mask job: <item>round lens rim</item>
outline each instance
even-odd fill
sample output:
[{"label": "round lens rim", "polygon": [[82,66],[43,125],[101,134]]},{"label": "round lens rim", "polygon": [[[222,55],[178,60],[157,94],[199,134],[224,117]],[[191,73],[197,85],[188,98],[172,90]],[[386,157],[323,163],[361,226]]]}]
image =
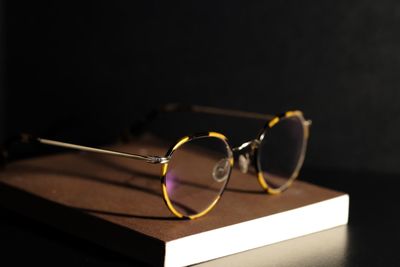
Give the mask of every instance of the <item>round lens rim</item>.
[{"label": "round lens rim", "polygon": [[309,134],[309,128],[306,120],[305,120],[302,112],[298,110],[293,111],[288,111],[280,115],[276,116],[267,122],[263,129],[256,139],[258,144],[260,144],[268,136],[268,132],[282,120],[288,118],[293,117],[297,117],[300,121],[302,125],[303,129],[303,142],[300,157],[295,168],[291,177],[283,184],[280,187],[276,188],[271,187],[267,181],[262,169],[260,160],[259,155],[259,146],[255,147],[255,166],[257,174],[258,181],[262,188],[269,194],[279,194],[288,189],[293,182],[298,176],[304,162],[307,146]]},{"label": "round lens rim", "polygon": [[196,214],[190,215],[189,216],[181,213],[175,208],[168,194],[166,183],[166,175],[168,171],[168,162],[162,164],[161,171],[161,182],[163,197],[164,201],[168,208],[176,217],[184,219],[195,219],[203,216],[210,212],[215,206],[218,202],[222,195],[230,179],[234,163],[233,151],[230,145],[229,145],[227,137],[220,133],[216,132],[207,132],[205,133],[201,133],[190,136],[186,136],[178,140],[168,151],[165,156],[166,158],[171,159],[173,153],[183,145],[188,142],[201,138],[205,138],[209,137],[212,138],[216,138],[224,142],[227,148],[230,166],[229,173],[225,183],[221,189],[220,193],[218,195],[215,199],[208,207]]}]

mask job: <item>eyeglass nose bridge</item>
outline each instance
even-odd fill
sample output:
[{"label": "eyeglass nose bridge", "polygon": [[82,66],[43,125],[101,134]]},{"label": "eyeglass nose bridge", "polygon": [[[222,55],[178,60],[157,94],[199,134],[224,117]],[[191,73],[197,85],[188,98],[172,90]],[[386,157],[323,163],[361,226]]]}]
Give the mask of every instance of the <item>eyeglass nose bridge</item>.
[{"label": "eyeglass nose bridge", "polygon": [[254,150],[258,147],[259,141],[256,139],[253,140],[245,142],[239,146],[232,149],[232,151],[236,153],[240,153],[238,157],[238,162],[240,171],[243,173],[247,173],[250,165],[252,162],[252,158],[254,154]]}]

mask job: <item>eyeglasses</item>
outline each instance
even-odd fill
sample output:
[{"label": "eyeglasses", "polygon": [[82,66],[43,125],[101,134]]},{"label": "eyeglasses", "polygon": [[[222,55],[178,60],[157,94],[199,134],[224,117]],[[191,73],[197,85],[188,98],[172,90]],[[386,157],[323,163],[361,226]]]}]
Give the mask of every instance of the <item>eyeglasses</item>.
[{"label": "eyeglasses", "polygon": [[[166,152],[165,156],[141,155],[78,145],[22,134],[19,141],[26,143],[32,142],[84,151],[124,157],[136,160],[140,160],[161,166],[161,173],[160,178],[163,198],[169,210],[178,218],[193,219],[203,216],[212,210],[220,199],[229,181],[234,164],[234,158],[238,158],[238,166],[241,172],[245,173],[249,171],[249,167],[253,165],[259,184],[268,194],[279,194],[288,188],[297,177],[304,161],[311,120],[305,120],[301,111],[289,111],[276,116],[240,111],[201,106],[168,104],[146,118],[151,119],[161,112],[171,112],[184,111],[264,120],[265,124],[255,138],[236,147],[231,147],[223,134],[216,132],[201,133],[183,137],[179,140]],[[6,157],[7,151],[3,150],[2,156]]]}]

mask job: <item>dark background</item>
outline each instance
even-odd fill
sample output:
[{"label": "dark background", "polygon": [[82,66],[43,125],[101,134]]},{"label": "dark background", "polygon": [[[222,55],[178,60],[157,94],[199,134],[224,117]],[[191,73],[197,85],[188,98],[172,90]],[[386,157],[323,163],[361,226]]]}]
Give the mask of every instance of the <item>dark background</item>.
[{"label": "dark background", "polygon": [[[295,108],[303,110],[308,118],[313,119],[312,134],[305,168],[332,169],[399,173],[400,127],[400,88],[400,3],[396,1],[341,1],[183,1],[179,3],[160,1],[95,1],[91,2],[2,1],[1,32],[0,113],[2,137],[24,131],[87,144],[99,144],[109,142],[123,129],[151,108],[167,102],[178,102],[200,104],[262,112],[276,113]],[[233,133],[233,143],[249,139],[241,122],[225,121]],[[198,124],[208,130],[218,123],[208,117]]]}]

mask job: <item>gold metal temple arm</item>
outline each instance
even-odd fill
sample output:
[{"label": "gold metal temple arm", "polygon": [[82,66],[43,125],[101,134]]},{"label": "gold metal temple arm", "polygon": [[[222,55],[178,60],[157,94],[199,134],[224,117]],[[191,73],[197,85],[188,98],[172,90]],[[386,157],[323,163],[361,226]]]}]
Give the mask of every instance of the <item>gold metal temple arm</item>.
[{"label": "gold metal temple arm", "polygon": [[168,159],[163,157],[155,156],[142,155],[122,152],[96,148],[84,146],[68,143],[52,140],[41,138],[36,138],[36,139],[39,143],[54,146],[67,148],[74,149],[82,151],[92,152],[97,153],[110,155],[124,157],[132,159],[141,160],[143,160],[149,163],[164,163],[168,162]]},{"label": "gold metal temple arm", "polygon": [[198,113],[202,113],[218,115],[229,116],[234,117],[247,118],[265,120],[269,120],[274,119],[275,115],[266,114],[251,112],[236,110],[219,108],[206,106],[196,105],[188,105],[182,104],[172,103],[168,104],[161,108],[161,111],[172,112],[181,111],[185,111]]},{"label": "gold metal temple arm", "polygon": [[275,115],[244,111],[229,109],[219,108],[199,105],[195,105],[176,103],[168,103],[150,111],[150,112],[145,115],[143,119],[135,122],[130,126],[129,131],[125,132],[122,136],[122,140],[129,140],[129,134],[137,135],[141,134],[148,124],[149,124],[159,117],[162,113],[181,112],[188,112],[209,114],[216,115],[235,117],[240,118],[245,118],[261,120],[265,122],[273,119],[276,117]]},{"label": "gold metal temple arm", "polygon": [[33,143],[38,143],[47,145],[60,147],[78,150],[109,155],[123,157],[138,160],[142,160],[148,163],[159,164],[168,162],[170,158],[157,156],[147,155],[142,155],[122,152],[110,150],[91,147],[74,144],[53,140],[42,138],[35,137],[29,134],[23,133],[11,138],[5,143],[0,147],[0,166],[4,166],[9,159],[9,148],[12,144],[21,143],[26,143],[24,144]]}]

